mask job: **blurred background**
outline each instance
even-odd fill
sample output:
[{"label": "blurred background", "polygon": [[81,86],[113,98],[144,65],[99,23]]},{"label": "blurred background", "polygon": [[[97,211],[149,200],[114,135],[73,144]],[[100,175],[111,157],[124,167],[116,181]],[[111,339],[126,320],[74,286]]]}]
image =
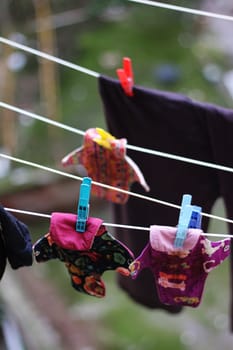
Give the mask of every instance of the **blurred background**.
[{"label": "blurred background", "polygon": [[[233,73],[232,22],[193,15],[132,3],[126,0],[0,0],[0,35],[30,47],[43,51],[102,74],[116,78],[116,69],[122,66],[122,58],[128,55],[132,60],[136,85],[182,93],[196,100],[209,102],[232,108],[233,104]],[[0,335],[3,340],[0,349],[61,350],[153,350],[167,350],[173,348],[177,350],[207,350],[232,349],[233,337],[229,330],[229,295],[230,281],[228,261],[224,262],[217,270],[212,272],[208,278],[202,303],[197,309],[186,308],[180,315],[170,315],[162,311],[150,311],[132,302],[115,284],[115,272],[105,273],[104,278],[108,296],[99,300],[77,293],[71,286],[64,265],[55,260],[47,263],[14,271],[8,269],[1,282],[0,291],[2,302],[1,322],[3,326]],[[106,127],[96,78],[0,43],[0,101],[22,108],[83,130],[93,127]],[[0,185],[1,203],[6,207],[35,211],[49,214],[55,210],[76,212],[78,194],[80,183],[66,178],[22,165],[0,158]],[[82,144],[82,137],[0,107],[0,152],[62,170],[60,163],[62,157]],[[198,9],[233,15],[233,5],[231,0],[189,0],[188,6]],[[33,241],[48,232],[49,219],[16,214],[29,226]],[[90,212],[92,216],[100,216],[106,222],[112,221],[108,203],[92,197]],[[209,232],[227,232],[226,224],[214,220],[209,227]],[[221,199],[216,202],[213,212],[219,215],[226,215]],[[19,339],[17,346],[3,343],[10,333],[10,338]],[[187,6],[187,1],[177,0],[171,4]]]}]

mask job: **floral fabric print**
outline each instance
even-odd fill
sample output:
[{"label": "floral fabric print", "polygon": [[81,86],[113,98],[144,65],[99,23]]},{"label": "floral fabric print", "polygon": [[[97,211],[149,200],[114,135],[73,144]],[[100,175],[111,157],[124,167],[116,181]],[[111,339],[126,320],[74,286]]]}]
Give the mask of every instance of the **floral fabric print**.
[{"label": "floral fabric print", "polygon": [[[133,182],[139,182],[147,192],[150,189],[146,183],[142,173],[134,161],[126,155],[126,139],[117,139],[107,132],[99,128],[91,128],[86,131],[84,138],[83,146],[75,150],[62,159],[62,163],[64,166],[73,165],[83,165],[88,175],[95,181],[128,191]],[[120,204],[124,204],[128,199],[128,194],[94,185],[92,185],[92,193],[101,198]]]},{"label": "floral fabric print", "polygon": [[37,241],[33,248],[36,261],[39,262],[44,262],[53,259],[58,259],[65,264],[71,278],[71,284],[77,291],[101,298],[105,296],[105,285],[101,277],[104,272],[108,270],[115,270],[124,275],[130,275],[129,266],[134,258],[132,253],[127,248],[108,233],[103,225],[102,225],[94,239],[92,246],[89,250],[76,250],[66,249],[59,246],[54,242],[49,233]]}]

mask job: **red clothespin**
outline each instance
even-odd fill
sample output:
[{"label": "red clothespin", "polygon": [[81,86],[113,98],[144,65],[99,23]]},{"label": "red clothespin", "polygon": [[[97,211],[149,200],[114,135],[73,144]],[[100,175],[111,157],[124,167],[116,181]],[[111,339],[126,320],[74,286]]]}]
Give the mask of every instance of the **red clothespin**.
[{"label": "red clothespin", "polygon": [[127,96],[133,96],[133,89],[134,81],[132,65],[131,59],[127,57],[124,57],[123,60],[123,68],[120,68],[116,70],[116,71],[122,87],[124,91]]}]

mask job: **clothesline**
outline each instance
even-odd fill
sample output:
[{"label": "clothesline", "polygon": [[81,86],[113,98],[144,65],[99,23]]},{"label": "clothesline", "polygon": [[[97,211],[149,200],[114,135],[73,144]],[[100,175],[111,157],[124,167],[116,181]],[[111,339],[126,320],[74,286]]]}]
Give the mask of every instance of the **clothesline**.
[{"label": "clothesline", "polygon": [[[125,190],[95,181],[92,181],[92,184],[123,193],[127,194],[134,197],[146,200],[162,205],[170,207],[177,209],[181,209],[181,206],[165,201],[160,200],[152,197],[147,196],[137,193]],[[0,157],[7,159],[26,165],[41,169],[55,174],[71,178],[75,180],[83,181],[83,178],[72,174],[63,172],[59,170],[47,167],[40,164],[35,163],[1,153],[0,152]],[[202,212],[202,216],[221,221],[229,223],[233,223],[233,220],[218,216]]]},{"label": "clothesline", "polygon": [[61,65],[89,75],[94,77],[97,78],[101,75],[100,74],[94,71],[81,66],[70,62],[59,58],[41,51],[37,50],[22,44],[16,42],[5,38],[0,36],[0,42],[19,49],[45,59],[52,61]]},{"label": "clothesline", "polygon": [[[210,168],[233,173],[233,168],[213,163],[203,161],[190,158],[177,155],[159,151],[146,148],[128,144],[127,143],[126,148],[132,150],[157,156],[183,162]],[[5,108],[26,116],[55,126],[72,132],[81,135],[85,135],[85,132],[81,130],[64,124],[45,117],[25,110],[8,104],[0,101],[0,107]]]},{"label": "clothesline", "polygon": [[141,0],[129,0],[127,1],[132,2],[157,7],[185,13],[189,13],[189,14],[202,16],[209,17],[217,19],[227,20],[229,21],[233,21],[233,17],[232,16],[206,11],[189,8],[181,6],[171,5],[173,4],[159,2],[155,1]]},{"label": "clothesline", "polygon": [[[5,207],[4,209],[11,212],[27,215],[29,215],[46,218],[50,219],[52,215],[48,214],[41,213],[29,211]],[[128,229],[146,231],[150,231],[150,228],[148,227],[137,226],[129,225],[117,224],[113,223],[109,223],[103,222],[103,225],[111,227]],[[203,235],[208,236],[214,237],[218,237],[233,238],[233,235],[228,234],[210,233],[204,233],[203,231]]]},{"label": "clothesline", "polygon": [[[216,169],[228,172],[233,172],[233,168],[208,162],[203,161],[181,156],[149,149],[136,146],[128,144],[126,147],[131,150],[137,151],[162,157],[180,161],[190,163],[196,165],[203,166]],[[66,66],[97,78],[101,75],[98,73],[83,67],[61,59],[56,57],[15,42],[2,37],[0,37],[0,42],[4,43],[11,46],[18,48],[44,58]],[[86,134],[83,131],[52,120],[35,114],[16,107],[15,106],[11,106],[3,102],[0,102],[1,107],[10,109],[22,114],[26,115],[29,117],[34,118],[53,125],[70,131],[82,135]]]},{"label": "clothesline", "polygon": [[[28,161],[5,154],[1,153],[0,152],[0,157],[7,159],[26,165],[30,166],[50,172],[59,175],[70,178],[76,180],[82,181],[83,179],[82,177],[68,173],[55,169],[44,166],[43,165]],[[180,210],[180,206],[164,201],[160,200],[137,193],[132,192],[122,189],[105,184],[99,182],[93,181],[92,180],[92,184],[116,191],[130,195],[138,198],[143,199],[154,202],[158,204],[169,206]],[[220,218],[220,220],[224,221],[229,219]],[[228,222],[233,223],[233,219]]]},{"label": "clothesline", "polygon": [[13,111],[22,115],[24,115],[30,118],[38,120],[46,123],[72,132],[81,135],[85,135],[85,132],[76,128],[72,127],[56,121],[37,114],[25,110],[17,107],[0,101],[0,107]]}]

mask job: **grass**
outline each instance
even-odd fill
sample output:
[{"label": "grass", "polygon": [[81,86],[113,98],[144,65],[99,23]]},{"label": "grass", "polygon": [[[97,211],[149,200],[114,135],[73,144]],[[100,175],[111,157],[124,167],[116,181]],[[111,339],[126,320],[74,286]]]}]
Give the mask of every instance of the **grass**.
[{"label": "grass", "polygon": [[106,303],[109,304],[109,309],[102,318],[102,330],[99,338],[102,339],[101,348],[118,350],[122,349],[137,350],[152,350],[157,348],[163,350],[173,348],[183,350],[185,349],[177,335],[177,329],[167,329],[163,322],[154,319],[153,315],[157,315],[159,319],[160,312],[146,310],[130,301],[127,296],[117,289],[113,281],[108,283],[108,295],[106,299]]}]

